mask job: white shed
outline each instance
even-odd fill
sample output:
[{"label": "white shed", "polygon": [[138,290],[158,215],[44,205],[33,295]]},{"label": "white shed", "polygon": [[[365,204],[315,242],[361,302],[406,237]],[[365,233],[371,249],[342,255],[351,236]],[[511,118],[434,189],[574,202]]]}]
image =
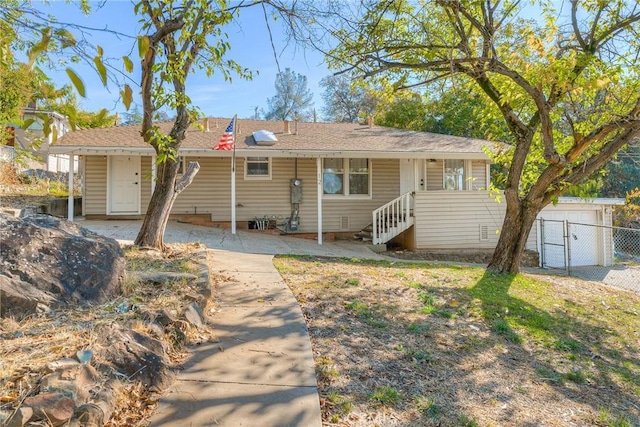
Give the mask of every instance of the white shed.
[{"label": "white shed", "polygon": [[612,218],[613,206],[623,205],[626,200],[613,198],[596,198],[586,199],[574,197],[560,197],[557,204],[545,207],[539,214],[537,223],[532,231],[536,238],[528,241],[527,249],[536,250],[540,255],[540,266],[556,268],[565,268],[568,262],[572,267],[601,265],[606,267],[613,263],[613,247]]}]

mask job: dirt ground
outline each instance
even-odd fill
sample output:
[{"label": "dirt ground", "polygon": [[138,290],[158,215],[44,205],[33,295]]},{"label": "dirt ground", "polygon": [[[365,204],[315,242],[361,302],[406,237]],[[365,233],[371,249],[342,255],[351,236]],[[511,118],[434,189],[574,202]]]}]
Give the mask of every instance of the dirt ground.
[{"label": "dirt ground", "polygon": [[573,279],[546,277],[540,280],[523,277],[507,282],[487,276],[484,269],[398,263],[373,263],[305,257],[298,259],[284,257],[276,259],[276,265],[300,302],[309,326],[317,370],[324,426],[640,426],[640,300],[637,296],[595,285],[585,289],[584,283]]}]

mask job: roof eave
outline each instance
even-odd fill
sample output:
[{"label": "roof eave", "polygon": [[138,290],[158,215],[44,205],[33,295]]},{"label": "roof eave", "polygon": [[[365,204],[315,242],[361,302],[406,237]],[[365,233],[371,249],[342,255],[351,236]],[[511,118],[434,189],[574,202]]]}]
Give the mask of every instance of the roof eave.
[{"label": "roof eave", "polygon": [[[411,152],[401,151],[342,150],[316,150],[268,149],[248,149],[238,148],[235,156],[246,157],[311,157],[315,158],[340,157],[347,157],[374,158],[381,159],[385,158],[404,159],[445,159],[490,160],[484,152],[416,151]],[[92,155],[109,155],[128,154],[151,155],[155,154],[152,147],[102,147],[80,146],[67,146],[51,145],[50,153],[57,154]],[[203,157],[232,157],[232,151],[215,151],[209,148],[196,148],[182,147],[179,151],[180,155]]]}]

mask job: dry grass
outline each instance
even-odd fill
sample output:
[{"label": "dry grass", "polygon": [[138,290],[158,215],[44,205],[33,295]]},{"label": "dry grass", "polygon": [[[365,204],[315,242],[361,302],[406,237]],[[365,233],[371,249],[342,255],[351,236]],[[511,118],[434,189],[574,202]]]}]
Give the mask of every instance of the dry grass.
[{"label": "dry grass", "polygon": [[357,426],[569,426],[640,426],[640,298],[634,294],[572,279],[523,275],[494,277],[483,269],[415,263],[323,259],[312,257],[280,257],[274,262],[301,304],[310,330],[320,392],[324,425]]},{"label": "dry grass", "polygon": [[[5,408],[15,407],[28,396],[37,392],[39,379],[46,374],[46,364],[64,358],[72,357],[80,350],[95,349],[99,332],[103,326],[116,322],[129,325],[141,332],[149,333],[146,324],[139,319],[139,312],[162,310],[179,312],[190,301],[184,297],[187,293],[196,294],[197,290],[181,280],[164,285],[142,284],[130,279],[124,284],[126,292],[122,297],[101,306],[57,310],[44,314],[23,319],[0,319],[0,361],[0,404]],[[199,245],[171,244],[167,253],[139,250],[133,246],[125,249],[128,270],[187,272],[198,273],[190,260],[192,252],[203,249]],[[154,408],[157,398],[138,382],[123,381],[116,394],[117,406],[109,426],[138,425]],[[190,343],[207,341],[214,338],[208,330],[197,330],[184,321],[181,328]],[[177,345],[172,339],[166,339],[170,358],[176,365],[183,361],[186,354],[185,348]],[[122,303],[136,309],[119,313],[118,308]],[[95,357],[91,363],[97,365],[107,362]]]}]

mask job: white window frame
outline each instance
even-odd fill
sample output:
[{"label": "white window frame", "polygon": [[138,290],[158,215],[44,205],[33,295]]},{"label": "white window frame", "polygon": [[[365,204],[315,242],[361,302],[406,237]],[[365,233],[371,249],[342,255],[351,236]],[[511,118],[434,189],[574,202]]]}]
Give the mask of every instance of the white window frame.
[{"label": "white window frame", "polygon": [[[244,180],[272,180],[272,157],[256,156],[252,156],[244,158]],[[268,163],[268,175],[254,175],[248,174],[249,163]],[[249,159],[266,159],[266,161],[256,161],[254,160],[250,161]]]},{"label": "white window frame", "polygon": [[343,183],[343,194],[328,194],[324,193],[324,180],[325,158],[322,159],[322,175],[323,181],[322,186],[323,190],[322,197],[326,199],[372,199],[372,183],[373,179],[372,164],[372,158],[357,157],[353,157],[353,159],[367,159],[368,177],[368,194],[351,194],[349,190],[350,182],[349,178],[351,174],[349,165],[351,157],[335,157],[342,159],[343,163],[342,175]]},{"label": "white window frame", "polygon": [[[472,189],[472,183],[470,179],[469,179],[472,175],[471,166],[472,168],[471,161],[462,159],[445,159],[442,163],[442,186],[445,191],[468,191]],[[447,175],[446,168],[447,161],[462,161],[462,183],[461,188],[453,189],[446,189],[446,181]]]}]

